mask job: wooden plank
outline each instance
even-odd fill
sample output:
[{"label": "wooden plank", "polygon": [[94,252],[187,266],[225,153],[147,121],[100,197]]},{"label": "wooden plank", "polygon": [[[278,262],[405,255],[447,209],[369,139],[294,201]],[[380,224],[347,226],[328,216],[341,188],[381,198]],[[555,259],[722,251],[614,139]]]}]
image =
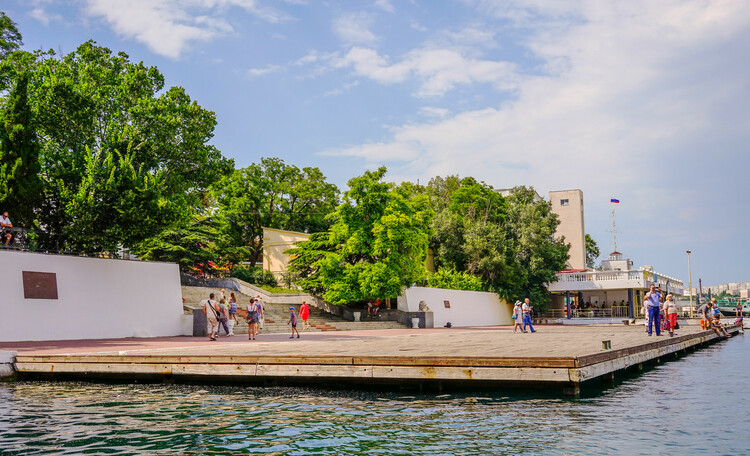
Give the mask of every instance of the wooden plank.
[{"label": "wooden plank", "polygon": [[420,356],[359,356],[353,358],[353,365],[368,365],[421,366],[490,367],[549,367],[558,368],[575,367],[575,358],[523,357],[442,357]]},{"label": "wooden plank", "polygon": [[220,364],[174,364],[171,368],[173,375],[207,376],[211,377],[219,375],[226,376],[256,376],[257,365],[253,364],[236,365]]},{"label": "wooden plank", "polygon": [[151,374],[170,375],[172,372],[171,365],[163,364],[131,364],[79,363],[16,363],[16,370],[21,373],[79,373],[102,374]]},{"label": "wooden plank", "polygon": [[296,364],[331,365],[352,364],[352,356],[333,357],[283,356],[226,356],[222,355],[214,356],[199,355],[193,356],[170,356],[157,354],[151,355],[141,353],[132,355],[115,355],[107,354],[85,355],[24,355],[16,357],[18,362],[46,362],[50,363],[59,362],[90,363],[140,363],[144,364],[153,363],[194,364],[256,364],[260,363],[271,364]]},{"label": "wooden plank", "polygon": [[372,367],[344,365],[336,366],[325,365],[321,366],[301,365],[296,366],[286,365],[261,365],[257,365],[257,370],[256,375],[260,377],[291,377],[314,378],[372,378]]},{"label": "wooden plank", "polygon": [[[595,364],[609,361],[625,357],[642,352],[661,348],[673,345],[678,345],[690,340],[700,343],[706,342],[720,337],[711,330],[672,338],[664,335],[665,339],[617,350],[613,350],[607,352],[581,356],[576,359],[576,367],[583,367]],[[731,333],[736,333],[740,331],[738,325],[728,325],[727,330]]]},{"label": "wooden plank", "polygon": [[567,368],[509,368],[475,367],[469,368],[461,367],[397,366],[373,366],[373,377],[379,379],[443,380],[474,380],[511,382],[550,382],[569,383],[569,373]]}]

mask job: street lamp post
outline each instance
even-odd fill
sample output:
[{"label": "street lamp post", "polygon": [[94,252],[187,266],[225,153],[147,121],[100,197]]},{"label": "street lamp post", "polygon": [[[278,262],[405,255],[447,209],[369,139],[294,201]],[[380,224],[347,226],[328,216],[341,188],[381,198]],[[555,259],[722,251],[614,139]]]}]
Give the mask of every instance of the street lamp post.
[{"label": "street lamp post", "polygon": [[690,250],[686,250],[686,251],[688,255],[688,288],[690,291],[690,317],[692,320],[693,316],[693,277],[690,270]]}]

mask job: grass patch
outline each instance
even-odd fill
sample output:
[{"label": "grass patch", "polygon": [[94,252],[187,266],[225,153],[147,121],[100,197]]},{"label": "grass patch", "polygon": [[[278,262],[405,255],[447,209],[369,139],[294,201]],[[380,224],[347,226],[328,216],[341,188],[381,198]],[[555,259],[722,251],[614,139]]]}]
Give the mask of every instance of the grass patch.
[{"label": "grass patch", "polygon": [[255,284],[254,286],[262,289],[272,294],[303,294],[303,292],[297,289],[291,289],[280,287],[275,287],[263,285],[259,285]]}]

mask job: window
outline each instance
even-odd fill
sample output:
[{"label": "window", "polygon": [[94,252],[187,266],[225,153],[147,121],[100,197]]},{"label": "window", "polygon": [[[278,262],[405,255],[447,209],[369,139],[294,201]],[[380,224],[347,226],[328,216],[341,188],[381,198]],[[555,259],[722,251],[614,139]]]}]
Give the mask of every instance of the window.
[{"label": "window", "polygon": [[562,199],[560,200],[560,204],[561,206],[565,206],[569,205],[569,199]]}]

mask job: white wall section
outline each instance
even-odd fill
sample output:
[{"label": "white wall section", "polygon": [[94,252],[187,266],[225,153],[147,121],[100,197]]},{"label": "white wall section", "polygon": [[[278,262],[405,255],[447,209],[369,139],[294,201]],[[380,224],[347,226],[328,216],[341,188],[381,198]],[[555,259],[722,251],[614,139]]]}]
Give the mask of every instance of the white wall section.
[{"label": "white wall section", "polygon": [[[169,263],[118,260],[40,254],[12,251],[0,251],[0,288],[2,295],[0,302],[0,341],[21,341],[173,336],[183,334],[185,330],[178,265]],[[56,273],[58,299],[24,299],[22,271]]]},{"label": "white wall section", "polygon": [[[419,287],[412,287],[405,290],[403,298],[398,301],[400,310],[411,312],[419,311],[419,305],[423,300],[433,313],[435,327],[442,327],[448,322],[457,327],[466,326],[481,326],[512,325],[512,305],[502,300],[495,293]],[[445,307],[445,301],[449,302],[450,308]]]}]

